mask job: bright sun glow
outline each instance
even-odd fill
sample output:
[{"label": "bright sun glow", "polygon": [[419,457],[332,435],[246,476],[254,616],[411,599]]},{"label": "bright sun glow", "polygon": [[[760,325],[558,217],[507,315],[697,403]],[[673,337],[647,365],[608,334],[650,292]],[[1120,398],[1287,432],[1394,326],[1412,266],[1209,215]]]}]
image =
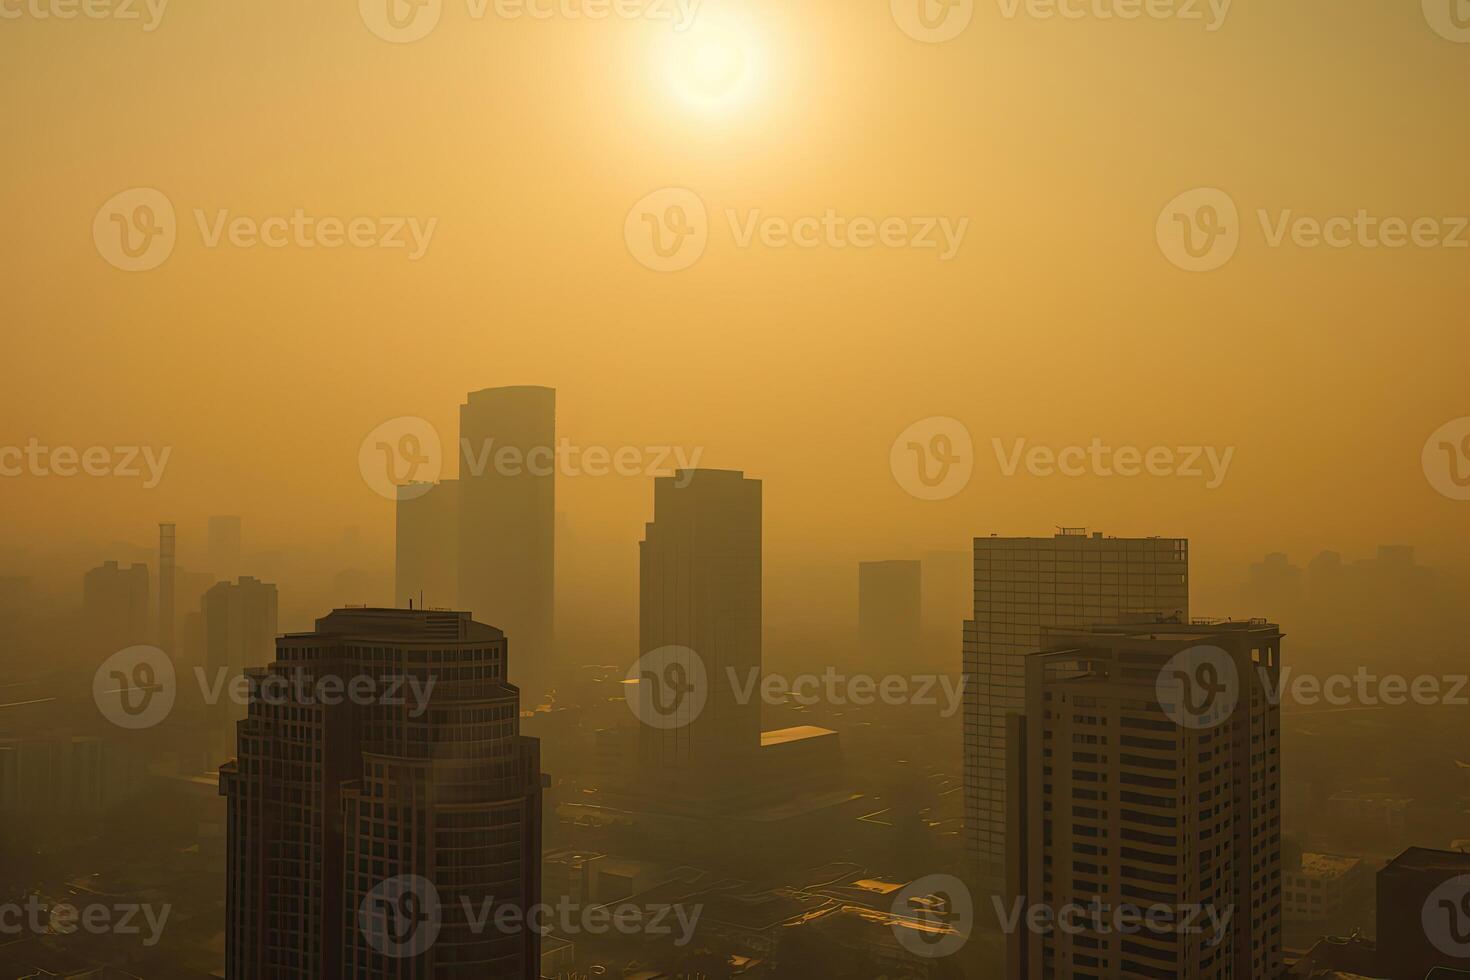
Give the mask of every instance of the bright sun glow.
[{"label": "bright sun glow", "polygon": [[767,67],[764,40],[751,23],[732,16],[718,16],[702,10],[694,25],[685,32],[672,34],[667,40],[664,62],[668,85],[680,103],[703,114],[721,114],[735,111],[751,103],[765,86]]}]

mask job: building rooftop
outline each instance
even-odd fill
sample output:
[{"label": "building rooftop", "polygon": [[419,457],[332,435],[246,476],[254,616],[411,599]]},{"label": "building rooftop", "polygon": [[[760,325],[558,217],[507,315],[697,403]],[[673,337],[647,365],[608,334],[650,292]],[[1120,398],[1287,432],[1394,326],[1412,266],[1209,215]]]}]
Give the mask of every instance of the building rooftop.
[{"label": "building rooftop", "polygon": [[1364,863],[1362,858],[1343,855],[1307,852],[1303,854],[1301,867],[1296,871],[1310,878],[1329,880],[1342,877]]},{"label": "building rooftop", "polygon": [[761,743],[762,747],[784,744],[803,740],[821,738],[838,735],[835,731],[814,726],[806,725],[761,732]]},{"label": "building rooftop", "polygon": [[458,611],[368,607],[347,607],[335,609],[326,616],[316,620],[314,632],[285,634],[290,638],[304,638],[323,635],[347,637],[466,641],[490,641],[503,637],[503,632],[495,627],[474,621],[470,612]]},{"label": "building rooftop", "polygon": [[1406,850],[1389,862],[1383,871],[1442,871],[1464,873],[1470,873],[1470,853],[1411,847]]}]

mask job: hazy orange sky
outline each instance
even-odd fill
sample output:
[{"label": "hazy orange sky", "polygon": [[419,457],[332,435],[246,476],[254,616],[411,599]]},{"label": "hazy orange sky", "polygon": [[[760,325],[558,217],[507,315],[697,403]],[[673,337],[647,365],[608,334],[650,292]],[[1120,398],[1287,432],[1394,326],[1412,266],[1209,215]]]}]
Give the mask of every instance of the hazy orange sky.
[{"label": "hazy orange sky", "polygon": [[[420,415],[452,441],[465,391],[504,383],[556,386],[560,432],[578,446],[683,446],[765,481],[768,606],[811,575],[849,591],[854,561],[961,548],[977,533],[1045,534],[1058,524],[1192,538],[1196,563],[1235,563],[1278,549],[1303,562],[1323,546],[1361,555],[1382,541],[1416,544],[1426,562],[1458,561],[1470,539],[1470,505],[1436,493],[1420,461],[1429,434],[1470,411],[1466,382],[1470,248],[1271,247],[1256,215],[1470,216],[1464,95],[1470,88],[1470,47],[1436,33],[1417,1],[1236,2],[1217,31],[1182,19],[1099,19],[1095,11],[1127,0],[1087,0],[1082,19],[1038,17],[985,0],[955,40],[926,44],[900,30],[886,0],[705,0],[687,38],[652,20],[473,17],[465,0],[446,0],[438,27],[417,43],[387,43],[368,30],[354,2],[169,4],[151,33],[139,21],[36,18],[37,0],[0,0],[0,109],[7,147],[0,201],[9,370],[0,392],[1,444],[172,446],[168,469],[156,489],[120,478],[0,477],[4,553],[26,562],[57,541],[150,539],[159,519],[197,527],[209,513],[243,514],[251,549],[330,539],[352,524],[386,564],[393,510],[359,475],[358,444],[384,419]],[[1235,447],[1227,478],[1213,491],[1194,479],[1002,476],[990,440],[1066,447],[1098,438],[1116,445]],[[739,246],[725,214],[824,215],[969,219],[963,245],[949,262],[930,249]],[[575,477],[557,485],[588,583],[612,573],[619,598],[636,586],[636,543],[653,504],[648,479]],[[438,219],[427,250],[209,247],[195,217],[292,215]],[[961,419],[976,442],[975,476],[964,491],[939,503],[914,499],[890,473],[889,448],[902,430],[931,415]],[[708,250],[685,271],[654,273],[631,255],[623,230],[634,202],[666,186],[693,190],[710,213]],[[1222,188],[1241,211],[1239,252],[1218,270],[1191,274],[1171,264],[1154,235],[1161,208],[1196,187]],[[105,201],[136,186],[159,189],[178,212],[177,247],[157,269],[124,273],[100,256],[92,225]],[[692,43],[740,81],[730,98],[708,98],[675,69]]]}]

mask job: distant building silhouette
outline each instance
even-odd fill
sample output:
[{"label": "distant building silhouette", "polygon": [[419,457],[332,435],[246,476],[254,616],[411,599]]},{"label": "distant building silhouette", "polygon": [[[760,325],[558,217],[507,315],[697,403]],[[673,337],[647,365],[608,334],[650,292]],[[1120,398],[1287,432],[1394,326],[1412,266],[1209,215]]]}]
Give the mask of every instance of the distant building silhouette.
[{"label": "distant building silhouette", "polygon": [[175,638],[175,613],[177,597],[176,572],[176,526],[172,523],[160,523],[159,554],[159,587],[157,631],[157,645],[168,654],[176,653]]},{"label": "distant building silhouette", "polygon": [[[540,902],[542,791],[538,744],[519,735],[519,692],[506,681],[507,641],[501,630],[473,621],[467,613],[389,609],[338,609],[316,623],[315,632],[281,636],[270,670],[253,672],[261,684],[239,729],[239,758],[221,768],[220,793],[228,798],[228,871],[226,905],[226,977],[230,980],[328,980],[466,978],[533,980],[539,976],[539,937],[530,929],[497,927],[493,911],[507,905],[525,911]],[[347,698],[336,704],[300,693],[326,677],[351,684],[370,677],[374,696]],[[290,680],[288,701],[259,695],[270,677]],[[477,927],[474,919],[489,909],[493,914]]]},{"label": "distant building silhouette", "polygon": [[248,668],[263,666],[270,661],[277,633],[278,617],[278,593],[275,585],[246,576],[235,582],[219,582],[207,591],[201,601],[205,643],[204,667],[211,674],[224,670],[232,677],[242,676]]},{"label": "distant building silhouette", "polygon": [[929,551],[921,554],[922,576],[922,613],[925,648],[924,667],[953,674],[955,666],[953,653],[957,637],[963,637],[964,622],[973,615],[973,550]]},{"label": "distant building silhouette", "polygon": [[[1281,675],[1281,630],[1262,621],[1205,626],[1137,620],[1135,624],[1043,630],[1043,651],[1023,657],[1026,713],[1010,718],[1008,754],[1011,771],[1010,833],[1015,855],[1007,896],[1027,908],[1040,904],[1059,916],[1063,927],[1010,932],[1011,977],[1094,976],[1265,978],[1280,976],[1282,965],[1282,881],[1280,708],[1269,695]],[[1210,649],[1219,659],[1202,672],[1188,651]],[[1160,683],[1181,664],[1186,675],[1177,694]],[[1120,928],[1119,910],[1140,909],[1129,933]],[[1068,927],[1066,908],[1085,910]]]},{"label": "distant building silhouette", "polygon": [[242,574],[242,522],[240,516],[213,516],[208,519],[207,534],[207,556],[209,572],[218,580],[231,580]]},{"label": "distant building silhouette", "polygon": [[246,709],[231,696],[232,686],[252,668],[262,668],[271,661],[278,629],[278,596],[276,586],[250,577],[242,577],[236,582],[219,582],[206,591],[200,602],[200,625],[203,635],[203,667],[208,689],[221,692],[216,703],[204,706],[206,723],[208,762],[213,766],[232,754],[235,723],[246,716]]},{"label": "distant building silhouette", "polygon": [[[708,698],[701,712],[688,723],[661,727],[645,724],[640,728],[640,764],[647,788],[655,794],[701,800],[738,788],[740,778],[754,778],[761,741],[760,697],[737,698],[735,683],[744,683],[753,671],[759,678],[762,654],[762,484],[737,471],[695,470],[655,479],[654,514],[640,546],[640,652],[645,655],[670,646],[684,648],[697,654],[708,682]],[[661,677],[643,683],[664,683]]]},{"label": "distant building silhouette", "polygon": [[1305,594],[1303,570],[1290,563],[1285,553],[1272,553],[1249,567],[1249,578],[1244,590],[1244,608],[1262,611],[1273,617],[1298,617]]},{"label": "distant building silhouette", "polygon": [[688,470],[655,480],[655,514],[640,545],[640,666],[667,653],[666,669],[647,671],[625,684],[627,699],[643,699],[643,684],[667,716],[656,719],[643,715],[638,726],[637,808],[700,818],[709,844],[731,827],[722,820],[750,821],[776,836],[819,811],[848,800],[840,736],[832,730],[806,724],[762,732],[762,484],[738,471]]},{"label": "distant building silhouette", "polygon": [[533,705],[556,676],[554,637],[554,558],[556,458],[555,389],[544,387],[524,386],[493,388],[470,393],[460,412],[460,502],[458,607],[471,613],[478,621],[495,623],[516,641],[518,653],[513,679]]},{"label": "distant building silhouette", "polygon": [[116,561],[108,561],[84,574],[82,610],[84,646],[89,657],[105,657],[125,648],[150,642],[150,575],[146,565],[136,563],[123,570]]},{"label": "distant building silhouette", "polygon": [[458,606],[460,537],[459,530],[459,481],[447,480],[431,486],[412,484],[400,488],[396,507],[395,606],[404,607],[412,605],[454,609]]},{"label": "distant building silhouette", "polygon": [[890,560],[858,563],[858,643],[861,662],[866,668],[881,665],[887,669],[905,668],[915,663],[921,652],[922,640],[922,567],[919,561]]},{"label": "distant building silhouette", "polygon": [[1176,615],[1187,622],[1189,601],[1188,541],[1174,538],[1114,538],[1069,528],[1051,538],[975,538],[974,544],[973,617],[964,624],[964,718],[965,830],[967,849],[982,888],[1001,891],[1007,866],[1006,817],[1006,718],[1024,710],[1024,656],[1040,649],[1042,629],[1116,622],[1126,614]]}]

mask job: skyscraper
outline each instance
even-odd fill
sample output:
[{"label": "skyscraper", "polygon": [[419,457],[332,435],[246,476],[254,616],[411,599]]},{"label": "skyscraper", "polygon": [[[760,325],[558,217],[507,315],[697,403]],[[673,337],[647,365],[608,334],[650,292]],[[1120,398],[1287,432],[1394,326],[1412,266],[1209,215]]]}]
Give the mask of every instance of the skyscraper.
[{"label": "skyscraper", "polygon": [[147,565],[135,564],[126,569],[120,568],[118,562],[108,561],[84,574],[82,611],[84,644],[88,656],[105,657],[130,646],[148,643],[150,611],[149,606],[150,578]]},{"label": "skyscraper", "polygon": [[242,534],[242,524],[240,516],[211,516],[208,521],[207,544],[208,570],[218,580],[230,580],[241,574]]},{"label": "skyscraper", "polygon": [[[762,484],[737,471],[694,470],[656,479],[654,516],[640,545],[640,652],[644,657],[670,647],[693,651],[707,687],[707,698],[698,714],[666,726],[646,723],[640,726],[640,766],[646,789],[660,797],[709,802],[743,778],[754,779],[762,740],[759,697],[738,698],[736,685],[760,678],[762,625]],[[685,678],[695,677],[686,653],[676,656]],[[659,675],[640,683],[664,684],[667,679]]]},{"label": "skyscraper", "polygon": [[206,592],[201,601],[205,646],[204,666],[210,674],[223,670],[231,677],[242,675],[248,668],[262,666],[269,661],[277,633],[278,597],[276,586],[245,575],[236,582],[218,582]]},{"label": "skyscraper", "polygon": [[1015,860],[1007,893],[1024,908],[1045,906],[1056,919],[1053,928],[1010,932],[1011,977],[1110,976],[1225,978],[1280,976],[1282,946],[1282,881],[1280,708],[1274,695],[1281,673],[1281,632],[1263,620],[1205,626],[1137,619],[1137,623],[1078,630],[1043,630],[1044,651],[1024,657],[1026,713],[1009,718],[1012,785],[1010,825]]},{"label": "skyscraper", "polygon": [[963,635],[963,623],[973,614],[973,551],[968,550],[928,551],[921,554],[922,580],[922,614],[925,651],[923,662],[928,669],[940,669],[952,673],[954,665],[953,651],[956,637]]},{"label": "skyscraper", "polygon": [[982,890],[1002,891],[1007,863],[1006,829],[1006,717],[1024,711],[1024,655],[1038,650],[1042,628],[1114,623],[1126,613],[1188,617],[1188,542],[1182,539],[1160,538],[1124,539],[1088,533],[1083,529],[1066,529],[1051,538],[975,538],[973,618],[965,623],[963,647],[964,693],[965,836],[974,873]]},{"label": "skyscraper", "polygon": [[518,652],[514,680],[533,704],[556,677],[554,641],[554,557],[556,449],[554,388],[525,386],[494,388],[470,393],[460,412],[460,447],[459,606],[480,621],[495,623],[516,641]]},{"label": "skyscraper", "polygon": [[396,504],[395,587],[395,606],[426,605],[438,608],[455,608],[458,604],[459,550],[459,481],[447,480],[430,486],[414,484],[399,488],[399,498]]},{"label": "skyscraper", "polygon": [[539,937],[532,930],[499,926],[493,911],[507,905],[526,913],[540,902],[542,788],[537,741],[519,735],[519,692],[506,681],[507,639],[500,630],[473,621],[467,613],[388,609],[338,609],[316,623],[315,632],[279,637],[274,664],[259,672],[248,718],[239,725],[239,759],[222,767],[220,793],[228,798],[228,878],[226,908],[226,977],[230,980],[470,980],[532,980],[539,976]]},{"label": "skyscraper", "polygon": [[224,692],[215,702],[204,706],[206,738],[203,747],[209,765],[215,765],[233,755],[235,723],[247,716],[246,708],[226,692],[250,669],[263,667],[271,661],[278,629],[278,595],[276,586],[250,577],[242,577],[236,582],[219,582],[207,590],[200,600],[200,627],[203,639],[203,666],[208,689]]},{"label": "skyscraper", "polygon": [[158,646],[171,655],[175,652],[176,560],[176,527],[174,523],[160,523],[159,564],[159,593],[158,604],[159,612],[157,626]]},{"label": "skyscraper", "polygon": [[859,651],[864,666],[904,667],[913,665],[920,654],[922,641],[922,567],[920,561],[877,561],[859,563],[858,588],[858,611]]}]

